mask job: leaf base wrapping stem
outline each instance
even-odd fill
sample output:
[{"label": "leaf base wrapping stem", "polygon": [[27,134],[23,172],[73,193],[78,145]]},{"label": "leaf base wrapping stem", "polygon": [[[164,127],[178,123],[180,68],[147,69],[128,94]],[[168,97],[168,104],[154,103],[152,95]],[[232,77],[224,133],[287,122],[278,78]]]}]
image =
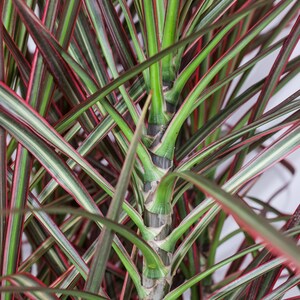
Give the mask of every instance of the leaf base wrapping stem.
[{"label": "leaf base wrapping stem", "polygon": [[[172,257],[172,253],[167,252],[160,248],[161,241],[165,239],[169,234],[171,230],[172,226],[172,213],[168,214],[158,214],[150,212],[146,207],[144,219],[146,225],[149,229],[154,228],[160,228],[159,233],[155,235],[153,239],[148,241],[148,242],[152,247],[159,255],[162,261],[167,268],[170,264]],[[163,278],[156,279],[150,278],[143,276],[143,286],[150,292],[146,299],[162,299],[168,293],[171,286],[172,277],[169,271]]]}]

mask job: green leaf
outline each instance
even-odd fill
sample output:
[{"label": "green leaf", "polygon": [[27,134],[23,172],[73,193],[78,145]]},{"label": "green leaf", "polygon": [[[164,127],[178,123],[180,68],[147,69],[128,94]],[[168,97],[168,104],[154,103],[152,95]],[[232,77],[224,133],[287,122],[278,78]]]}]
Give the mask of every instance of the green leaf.
[{"label": "green leaf", "polygon": [[[142,132],[143,124],[151,98],[151,94],[150,94],[145,104],[134,135],[131,141],[129,149],[119,177],[115,192],[106,217],[113,221],[118,222],[123,200],[125,197],[133,167],[136,151]],[[85,290],[96,293],[99,291],[103,276],[105,272],[106,266],[109,256],[114,233],[108,228],[104,227],[101,231],[93,260],[91,264],[90,270],[85,287]]]},{"label": "green leaf", "polygon": [[[178,22],[178,17],[180,2],[179,0],[170,0],[167,4],[164,29],[163,34],[161,47],[164,49],[172,45],[176,41],[178,34],[176,30],[176,26]],[[173,57],[170,53],[169,55],[162,59],[162,70],[163,82],[171,84],[175,78],[175,69],[173,63]]]},{"label": "green leaf", "polygon": [[[178,299],[178,297],[182,295],[185,291],[197,283],[224,266],[236,260],[241,257],[243,257],[248,254],[254,252],[263,248],[263,245],[258,244],[260,245],[254,245],[243,250],[221,261],[202,272],[194,276],[169,293],[168,293],[164,299],[165,300],[169,300]],[[289,236],[294,235],[296,235],[299,231],[299,227],[298,230],[290,230],[286,232]]]},{"label": "green leaf", "polygon": [[263,298],[263,300],[271,300],[282,299],[282,298],[285,294],[288,291],[292,288],[300,283],[300,277],[298,276],[293,276],[293,277],[288,279],[288,280],[278,287],[273,290],[273,291]]},{"label": "green leaf", "polygon": [[[299,90],[290,96],[286,99],[282,101],[282,103],[264,115],[259,119],[255,122],[253,122],[246,126],[227,135],[223,138],[219,138],[216,142],[211,144],[207,147],[195,153],[191,158],[187,159],[181,164],[176,168],[179,170],[189,170],[194,166],[198,164],[209,156],[214,152],[223,148],[226,149],[226,145],[233,143],[246,134],[265,125],[267,125],[272,122],[276,122],[279,118],[287,116],[288,114],[296,111],[297,114],[299,105],[297,100],[293,100],[300,96],[300,90]],[[256,134],[249,140],[253,141],[261,135],[266,135],[267,132],[278,131],[284,127],[289,127],[292,121],[293,124],[293,119],[287,118],[285,120],[280,122],[267,129]],[[243,141],[246,143],[247,140]]]},{"label": "green leaf", "polygon": [[[164,107],[164,102],[162,88],[162,82],[161,69],[159,63],[155,63],[150,66],[149,72],[150,74],[150,83],[149,85],[152,92],[153,93],[149,119],[150,126],[154,125],[152,133],[152,128],[148,129],[150,135],[154,136],[159,132],[161,128],[157,128],[156,126],[166,125],[166,118],[163,111]],[[147,44],[148,56],[150,57],[158,53],[159,47],[159,40],[157,37],[159,36],[158,19],[155,2],[151,1],[144,1],[143,4],[145,19],[146,28]]]},{"label": "green leaf", "polygon": [[67,143],[64,140],[47,122],[47,121],[40,116],[29,106],[19,97],[10,90],[4,85],[0,84],[0,98],[1,100],[0,105],[1,109],[12,115],[19,120],[23,122],[44,139],[46,142],[51,144],[58,148],[61,151],[78,163],[81,167],[85,169],[88,174],[110,195],[112,195],[113,188],[111,186],[87,161],[83,158]]},{"label": "green leaf", "polygon": [[[185,36],[191,35],[195,30],[201,30],[205,28],[211,24],[213,24],[229,10],[234,4],[232,1],[228,0],[217,1],[213,1],[207,0],[209,1],[204,1],[194,14],[190,22],[190,24],[185,30]],[[180,49],[177,55],[175,64],[178,66],[182,58],[184,49]]]},{"label": "green leaf", "polygon": [[[23,273],[24,274],[20,274],[7,276],[0,278],[1,281],[6,280],[10,282],[13,286],[12,288],[0,289],[0,294],[4,294],[3,290],[9,291],[13,293],[17,293],[17,292],[21,293],[21,289],[23,289],[24,294],[31,298],[41,300],[47,300],[45,299],[54,300],[58,300],[58,298],[52,294],[54,294],[53,292],[49,293],[49,288],[48,290],[48,294],[45,295],[42,291],[43,290],[48,288],[40,281],[36,278],[29,274]],[[5,293],[6,295],[7,297],[7,293]]]},{"label": "green leaf", "polygon": [[250,282],[254,279],[270,271],[279,266],[286,261],[282,260],[284,259],[278,258],[270,261],[251,271],[228,284],[211,295],[210,294],[210,299],[215,300],[220,299],[224,299],[224,297],[229,295],[237,288],[248,282]]},{"label": "green leaf", "polygon": [[[59,206],[61,207],[50,208],[52,207],[44,207],[41,209],[37,209],[35,208],[31,210],[39,211],[40,210],[48,213],[55,214],[71,214],[75,216],[80,216],[101,224],[109,228],[113,231],[119,234],[128,240],[135,245],[143,254],[145,258],[146,262],[146,273],[149,278],[160,278],[164,276],[167,272],[166,268],[163,264],[160,258],[154,250],[140,237],[135,233],[129,229],[111,220],[94,213],[88,212],[81,209],[72,209],[74,208]],[[12,210],[8,211],[4,211],[0,212],[0,214],[15,213],[22,213],[25,211],[19,210]]]},{"label": "green leaf", "polygon": [[3,279],[11,281],[14,285],[10,287],[0,287],[0,293],[5,295],[10,294],[24,294],[31,298],[29,299],[44,300],[48,300],[60,299],[52,295],[58,293],[64,295],[73,296],[73,297],[90,300],[104,300],[109,298],[104,297],[94,294],[82,291],[76,290],[72,290],[52,288],[45,287],[37,282],[37,279],[30,278],[30,275],[24,274],[19,274],[6,277],[2,277],[2,281]]},{"label": "green leaf", "polygon": [[[254,178],[278,161],[282,160],[284,157],[293,151],[298,147],[300,138],[300,129],[296,126],[284,134],[272,145],[267,148],[260,154],[255,157],[229,180],[224,184],[223,189],[228,192],[233,193],[250,180]],[[208,207],[210,209],[205,216],[191,232],[189,236],[191,240],[200,234],[206,225],[204,224],[209,224],[216,216],[220,209],[217,205],[213,205],[212,198],[208,198],[196,207],[193,210],[189,215],[185,217],[177,227],[172,232],[161,246],[161,248],[169,251],[178,240],[188,229],[188,228],[206,212]],[[191,243],[188,238],[178,249],[181,249],[174,256],[174,260],[176,263],[172,268],[176,270],[179,264]],[[172,172],[169,176],[174,176]],[[176,176],[180,176],[179,172]]]},{"label": "green leaf", "polygon": [[116,47],[117,53],[121,60],[123,66],[125,70],[131,68],[135,63],[135,59],[127,36],[124,28],[122,25],[114,6],[113,6],[112,2],[106,1],[98,2],[101,9],[108,28],[108,32],[112,39],[113,43]]},{"label": "green leaf", "polygon": [[[298,17],[290,33],[286,39],[267,77],[257,100],[257,105],[255,105],[251,111],[248,122],[250,123],[256,120],[261,116],[267,105],[277,85],[282,74],[293,51],[299,40],[300,30],[300,17]],[[244,159],[247,152],[246,148],[236,159],[234,163],[236,168],[240,164],[241,164]],[[253,135],[253,131],[245,136],[246,137]]]},{"label": "green leaf", "polygon": [[[84,187],[67,167],[59,158],[57,154],[50,147],[45,144],[28,130],[24,127],[20,126],[16,120],[13,121],[0,111],[0,124],[16,137],[20,143],[32,153],[45,167],[67,192],[71,194],[82,207],[92,212],[99,212],[98,208]],[[72,250],[72,248],[62,234],[59,238],[64,238],[61,246],[67,247],[66,252],[68,253],[72,253],[76,256],[71,255],[70,258],[79,269],[83,277],[86,277],[88,271],[87,267],[77,252]],[[53,223],[48,227],[50,231],[55,230],[54,224]],[[60,232],[56,232],[57,235]]]},{"label": "green leaf", "polygon": [[234,255],[229,257],[209,268],[197,275],[189,279],[178,287],[169,293],[165,296],[164,300],[175,300],[177,299],[188,289],[211,274],[212,274],[217,270],[222,267],[234,261],[239,258],[244,256],[254,251],[258,250],[263,247],[260,245],[255,245],[237,253],[237,254]]},{"label": "green leaf", "polygon": [[[212,132],[219,126],[233,113],[260,90],[263,84],[265,79],[263,79],[251,86],[237,97],[231,100],[229,104],[224,107],[224,109],[218,113],[207,122],[204,127],[200,128],[188,141],[188,142],[179,149],[176,155],[177,159],[181,159],[189,154],[202,141]],[[256,56],[227,76],[222,80],[214,84],[205,90],[202,95],[197,102],[201,102],[206,99],[221,88],[228,83],[239,74],[248,70],[252,66],[259,62],[263,58],[267,55],[271,53],[283,44],[283,40],[281,40],[264,51]],[[294,61],[292,60],[287,66],[286,71],[291,71]],[[276,93],[282,89],[283,85],[279,84],[275,92]],[[285,81],[280,81],[281,84]]]},{"label": "green leaf", "polygon": [[[106,33],[103,18],[103,13],[99,15],[99,10],[98,3],[93,1],[87,1],[86,4],[89,15],[90,13],[91,20],[93,24],[102,50],[106,61],[112,73],[114,79],[119,76],[119,72],[117,70],[117,64],[108,40],[108,34]],[[119,88],[125,102],[132,118],[136,125],[138,121],[138,115],[135,107],[134,106],[133,102],[130,98],[124,86],[120,86]],[[101,7],[106,6],[107,10],[107,5],[102,4]]]},{"label": "green leaf", "polygon": [[[73,73],[69,72],[68,68],[64,62],[54,50],[44,37],[50,34],[47,30],[42,31],[43,25],[24,1],[14,0],[15,7],[23,20],[27,28],[38,47],[52,74],[63,92],[73,105],[79,104],[85,100],[84,94],[76,83],[76,79]],[[93,127],[93,123],[89,112],[82,114],[81,121],[85,129],[91,131]],[[76,16],[80,2],[76,0],[69,7],[74,9],[75,14],[70,13],[72,17]],[[62,30],[63,37],[67,36],[63,28],[58,28]],[[65,19],[69,20],[69,17]]]},{"label": "green leaf", "polygon": [[[6,235],[5,242],[3,241],[4,248],[3,257],[3,274],[12,274],[17,271],[17,267],[19,262],[18,254],[21,250],[21,240],[23,221],[23,215],[9,215],[7,220]],[[28,191],[27,188],[29,181],[28,172],[28,168],[30,171],[30,165],[29,154],[26,149],[19,145],[17,151],[17,155],[15,164],[13,182],[11,186],[12,192],[10,200],[10,204],[9,208],[14,209],[23,209],[26,205],[27,195]]]},{"label": "green leaf", "polygon": [[[233,15],[232,17],[229,17],[224,20],[221,20],[198,31],[179,41],[172,46],[165,49],[154,55],[138,65],[127,71],[116,79],[112,81],[104,87],[97,92],[90,96],[85,102],[80,104],[75,108],[71,110],[57,126],[56,129],[59,132],[67,129],[83,112],[109,94],[117,88],[146,69],[154,63],[158,61],[162,58],[174,51],[194,40],[209,31],[217,28],[222,25],[227,24],[231,21],[237,16]],[[262,5],[261,1],[254,6],[260,7]]]},{"label": "green leaf", "polygon": [[173,104],[173,105],[177,105],[178,97],[182,91],[187,82],[191,77],[192,75],[202,62],[224,38],[231,30],[234,26],[238,24],[242,19],[253,11],[249,10],[239,16],[234,20],[230,23],[216,35],[204,49],[195,57],[193,59],[188,65],[177,77],[171,90],[167,92],[165,96],[167,101]]},{"label": "green leaf", "polygon": [[254,238],[261,237],[267,245],[268,249],[276,255],[281,255],[291,263],[300,269],[300,254],[299,249],[293,240],[287,238],[280,233],[273,227],[262,217],[254,213],[241,199],[236,196],[231,195],[211,181],[208,180],[201,175],[188,172],[189,171],[178,174],[180,177],[194,184],[198,188],[206,194],[214,198],[223,208],[227,212],[233,215],[237,221],[243,225],[246,229]]},{"label": "green leaf", "polygon": [[246,34],[229,49],[212,67],[203,77],[201,80],[193,89],[189,94],[173,118],[162,138],[162,142],[154,150],[155,155],[164,156],[170,159],[172,159],[174,152],[174,145],[175,143],[181,128],[185,121],[191,113],[196,101],[205,88],[222,68],[241,51],[284,9],[293,0],[290,0],[281,2],[274,7],[272,11],[261,20]]},{"label": "green leaf", "polygon": [[[33,153],[36,158],[40,160],[45,167],[63,187],[67,191],[77,200],[80,205],[91,212],[99,212],[98,208],[80,182],[60,160],[55,152],[32,134],[31,135],[29,130],[19,125],[16,121],[12,122],[9,118],[6,118],[4,114],[0,113],[0,122],[8,131],[12,132],[23,145],[26,148]],[[75,265],[79,262],[82,265],[78,268],[83,277],[88,273],[85,264],[80,260],[74,260]],[[150,258],[149,268],[148,269],[150,274],[154,276],[160,276],[155,270],[156,263],[155,265]],[[113,244],[115,249],[120,246],[117,244]],[[153,252],[151,258],[154,258]],[[68,251],[70,254],[70,247]]]}]

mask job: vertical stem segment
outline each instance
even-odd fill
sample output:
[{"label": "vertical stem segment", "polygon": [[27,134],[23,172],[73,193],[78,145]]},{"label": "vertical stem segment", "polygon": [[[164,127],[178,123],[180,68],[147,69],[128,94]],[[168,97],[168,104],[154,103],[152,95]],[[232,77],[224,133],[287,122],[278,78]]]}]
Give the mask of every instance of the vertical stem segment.
[{"label": "vertical stem segment", "polygon": [[[165,25],[164,26],[164,30],[162,42],[162,50],[170,46],[175,42],[177,37],[176,34],[176,27],[178,19],[178,12],[180,0],[169,0],[167,8]],[[173,63],[173,56],[174,55],[170,54],[162,59],[162,70],[163,80],[164,84],[169,85],[174,81],[175,77],[175,69]]]},{"label": "vertical stem segment", "polygon": [[[150,229],[155,229],[154,237],[150,240],[148,242],[158,254],[166,267],[168,268],[172,259],[172,253],[164,250],[160,248],[160,243],[168,237],[172,229],[172,210],[170,202],[171,193],[164,193],[158,192],[159,187],[158,184],[162,181],[162,177],[158,182],[152,182],[150,190],[145,198],[146,198],[144,219],[145,225]],[[146,276],[143,276],[143,286],[149,290],[150,292],[147,299],[162,299],[168,292],[171,286],[172,278],[169,270],[165,277],[157,279],[150,278]],[[160,162],[157,166],[161,167],[166,165],[161,156],[157,163]],[[165,173],[167,173],[169,169],[165,169]],[[171,185],[169,191],[173,190]]]},{"label": "vertical stem segment", "polygon": [[[148,241],[161,258],[167,268],[170,264],[172,254],[167,252],[163,250],[159,247],[159,242],[165,239],[169,234],[171,230],[172,224],[172,213],[166,215],[160,214],[156,214],[146,210],[145,213],[145,224],[150,228],[161,228],[159,233],[152,241]],[[169,272],[164,278],[156,279],[148,278],[144,276],[143,281],[143,286],[151,291],[149,295],[148,294],[148,299],[162,299],[166,295],[169,290],[171,286],[171,277]]]},{"label": "vertical stem segment", "polygon": [[[166,119],[164,113],[164,102],[162,90],[162,80],[160,63],[158,62],[150,65],[150,87],[153,93],[150,113],[149,118],[149,122],[148,133],[153,136],[154,136],[161,131],[161,127],[166,124]],[[158,53],[159,49],[159,40],[157,30],[157,17],[155,13],[154,5],[154,1],[143,1],[145,18],[146,27],[147,43],[148,53],[149,57],[150,57]]]}]

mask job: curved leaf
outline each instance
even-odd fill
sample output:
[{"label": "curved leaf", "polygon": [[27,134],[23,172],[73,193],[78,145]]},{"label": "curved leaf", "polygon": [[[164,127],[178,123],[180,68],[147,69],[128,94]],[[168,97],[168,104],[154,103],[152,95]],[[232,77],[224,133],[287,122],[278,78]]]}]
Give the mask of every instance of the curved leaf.
[{"label": "curved leaf", "polygon": [[267,245],[268,249],[276,255],[281,255],[300,270],[300,253],[299,249],[293,240],[287,238],[280,233],[273,227],[262,217],[254,213],[241,199],[226,192],[215,184],[201,175],[190,172],[177,173],[182,178],[192,183],[206,194],[214,198],[226,211],[234,216],[238,222],[245,226],[247,232],[251,234],[254,238],[261,237]]}]

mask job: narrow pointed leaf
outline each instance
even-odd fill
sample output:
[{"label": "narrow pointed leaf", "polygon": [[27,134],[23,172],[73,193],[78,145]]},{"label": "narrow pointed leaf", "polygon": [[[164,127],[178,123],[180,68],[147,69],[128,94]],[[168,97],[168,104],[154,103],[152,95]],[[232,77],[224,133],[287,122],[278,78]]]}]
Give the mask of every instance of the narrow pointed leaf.
[{"label": "narrow pointed leaf", "polygon": [[183,172],[179,176],[191,182],[205,193],[215,199],[226,211],[234,216],[247,230],[254,238],[261,237],[267,245],[268,249],[276,255],[282,256],[299,269],[300,269],[300,253],[299,249],[293,240],[288,239],[271,226],[265,219],[260,216],[255,214],[241,199],[226,192],[215,184],[199,174],[195,174],[191,172]]},{"label": "narrow pointed leaf", "polygon": [[[107,217],[113,221],[117,222],[121,211],[122,203],[126,193],[130,179],[131,173],[133,168],[136,151],[142,132],[143,124],[145,117],[149,104],[152,95],[150,94],[145,104],[141,115],[134,135],[131,141],[126,158],[119,177],[114,196],[111,202]],[[96,293],[99,291],[107,262],[109,256],[114,233],[108,228],[104,227],[100,235],[97,246],[95,255],[91,265],[89,275],[86,283],[85,290]]]}]

